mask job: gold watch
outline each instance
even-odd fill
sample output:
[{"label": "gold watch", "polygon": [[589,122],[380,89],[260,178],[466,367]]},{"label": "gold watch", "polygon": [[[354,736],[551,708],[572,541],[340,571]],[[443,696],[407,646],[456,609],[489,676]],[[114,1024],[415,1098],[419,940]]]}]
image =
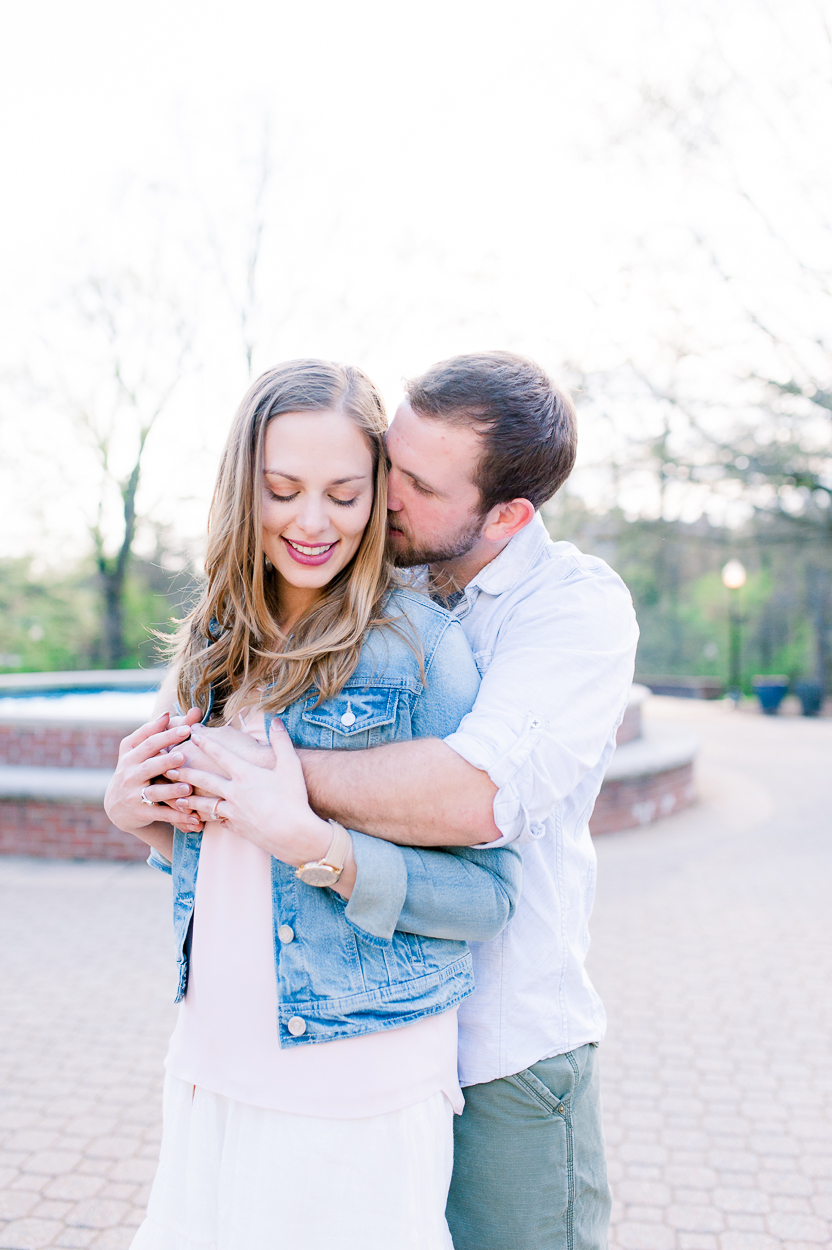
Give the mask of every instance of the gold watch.
[{"label": "gold watch", "polygon": [[333,827],[333,837],[326,855],[322,859],[305,863],[298,867],[295,874],[296,878],[308,885],[318,887],[333,886],[340,878],[351,842],[350,834],[346,828],[331,818],[328,823]]}]

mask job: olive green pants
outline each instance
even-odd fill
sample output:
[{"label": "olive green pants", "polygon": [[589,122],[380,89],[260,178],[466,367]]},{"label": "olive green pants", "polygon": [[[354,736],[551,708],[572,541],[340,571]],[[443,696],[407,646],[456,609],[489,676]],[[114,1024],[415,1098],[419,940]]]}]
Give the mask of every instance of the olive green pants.
[{"label": "olive green pants", "polygon": [[466,1105],[462,1116],[455,1118],[455,1160],[446,1214],[456,1250],[606,1250],[611,1199],[607,1179],[601,1116],[597,1049],[592,1043],[569,1053],[541,1061],[512,1076],[464,1089]]}]

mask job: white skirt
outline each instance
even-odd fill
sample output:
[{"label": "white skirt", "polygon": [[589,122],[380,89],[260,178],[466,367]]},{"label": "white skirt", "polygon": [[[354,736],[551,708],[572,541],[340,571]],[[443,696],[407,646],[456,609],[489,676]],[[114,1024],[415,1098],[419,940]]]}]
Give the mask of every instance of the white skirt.
[{"label": "white skirt", "polygon": [[442,1092],[405,1109],[360,1119],[336,1119],[302,1116],[248,1105],[217,1095],[168,1075],[165,1082],[163,1135],[159,1163],[145,1218],[132,1243],[133,1250],[454,1250],[444,1213],[453,1164],[453,1110]]}]

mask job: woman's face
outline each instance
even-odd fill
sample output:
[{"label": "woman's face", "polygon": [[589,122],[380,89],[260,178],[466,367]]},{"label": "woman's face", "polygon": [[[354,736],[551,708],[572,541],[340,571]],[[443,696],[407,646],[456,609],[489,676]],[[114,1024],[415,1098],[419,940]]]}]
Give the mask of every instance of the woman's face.
[{"label": "woman's face", "polygon": [[373,457],[364,435],[356,423],[340,411],[328,411],[285,413],[271,420],[265,433],[262,496],[263,547],[279,578],[291,587],[313,591],[323,588],[348,564],[358,549],[372,510],[374,487]]}]

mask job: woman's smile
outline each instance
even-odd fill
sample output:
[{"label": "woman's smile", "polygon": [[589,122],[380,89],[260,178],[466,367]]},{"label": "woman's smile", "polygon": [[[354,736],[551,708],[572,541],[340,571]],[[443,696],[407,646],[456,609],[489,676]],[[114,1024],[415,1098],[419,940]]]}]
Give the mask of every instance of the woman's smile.
[{"label": "woman's smile", "polygon": [[340,540],[336,540],[328,544],[320,544],[312,545],[299,542],[282,535],[283,541],[286,545],[289,555],[300,564],[307,565],[320,565],[327,562],[337,546]]}]

